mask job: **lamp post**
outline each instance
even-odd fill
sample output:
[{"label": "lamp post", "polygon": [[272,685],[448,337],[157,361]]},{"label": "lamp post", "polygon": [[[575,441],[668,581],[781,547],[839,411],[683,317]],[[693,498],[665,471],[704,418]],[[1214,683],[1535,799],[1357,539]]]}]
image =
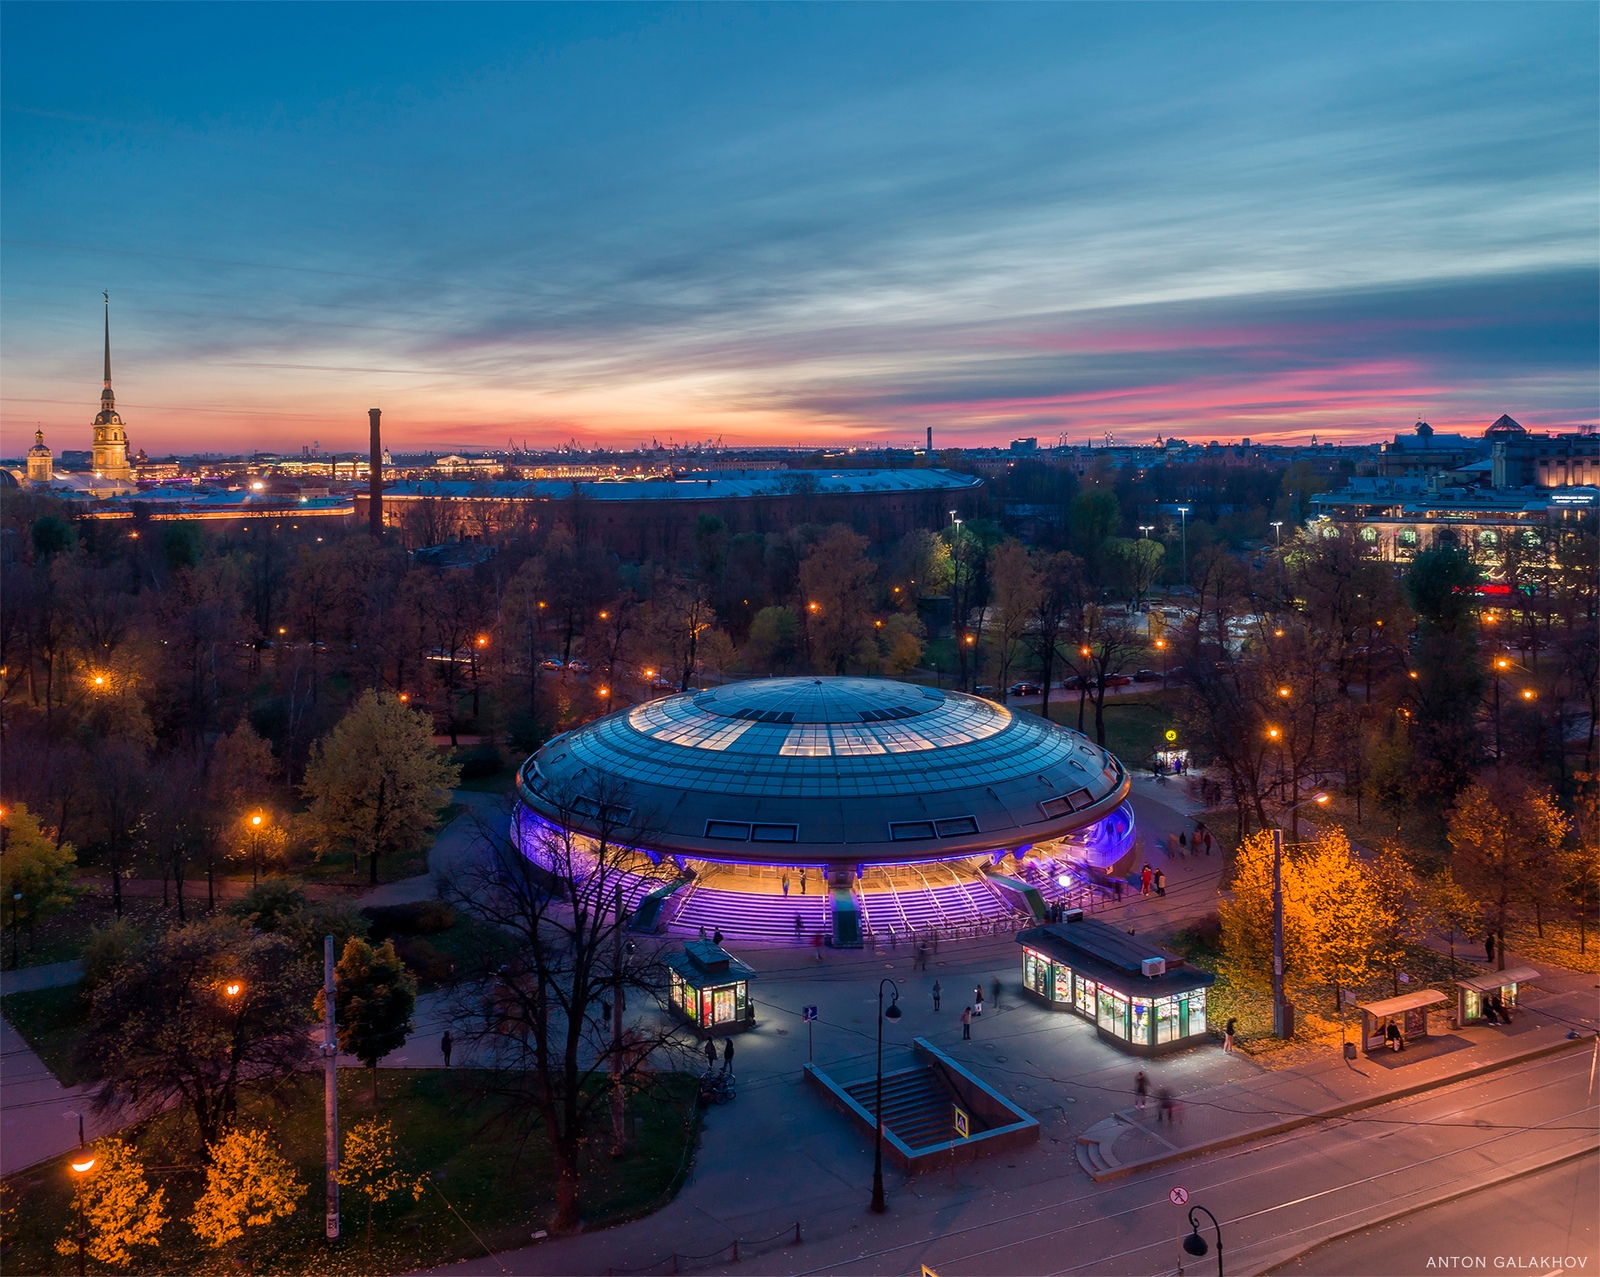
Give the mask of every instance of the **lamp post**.
[{"label": "lamp post", "polygon": [[1183,1250],[1188,1254],[1198,1258],[1203,1257],[1208,1253],[1208,1245],[1201,1235],[1195,1217],[1196,1210],[1203,1212],[1210,1221],[1217,1237],[1217,1269],[1218,1277],[1223,1277],[1223,1244],[1220,1225],[1213,1214],[1205,1207],[1196,1205],[1191,1207],[1188,1213],[1188,1220],[1191,1225],[1192,1232],[1182,1243]]},{"label": "lamp post", "polygon": [[1186,522],[1186,517],[1191,508],[1186,505],[1175,507],[1180,515],[1181,526],[1180,530],[1181,540],[1182,583],[1186,588],[1187,584]]},{"label": "lamp post", "polygon": [[336,993],[334,937],[327,934],[324,939],[324,1032],[321,1047],[324,1069],[325,1133],[325,1236],[330,1241],[339,1239],[340,1229],[337,1065]]},{"label": "lamp post", "polygon": [[1150,533],[1153,529],[1155,525],[1138,525],[1139,529],[1143,535],[1142,534],[1142,539],[1148,539]]},{"label": "lamp post", "polygon": [[[878,1020],[875,1101],[875,1153],[872,1197],[870,1209],[875,1213],[884,1213],[886,1209],[882,1173],[882,1140],[883,1136],[882,1093],[883,1071],[882,1066],[883,1020],[898,1021],[902,1015],[898,1007],[898,987],[894,980],[884,977],[880,982],[878,993],[879,1016]],[[884,985],[890,986],[893,991],[890,1004],[886,1009],[883,1004]]]},{"label": "lamp post", "polygon": [[259,812],[250,818],[252,877],[252,886],[258,885],[259,850],[259,837],[264,818]]},{"label": "lamp post", "polygon": [[[1273,909],[1273,960],[1272,983],[1273,1024],[1275,1037],[1284,1038],[1289,1037],[1284,990],[1284,922],[1282,878],[1283,832],[1279,825],[1272,830],[1273,851],[1272,905]],[[1294,806],[1291,811],[1310,803],[1323,804],[1330,798],[1326,792],[1319,792]],[[1220,1235],[1219,1231],[1219,1266],[1220,1262]]]},{"label": "lamp post", "polygon": [[1274,528],[1277,547],[1281,548],[1281,528],[1283,525],[1283,521],[1272,521],[1270,525]]},{"label": "lamp post", "polygon": [[71,1162],[71,1168],[75,1174],[75,1200],[77,1217],[76,1236],[78,1255],[78,1277],[86,1277],[86,1234],[83,1198],[83,1185],[86,1177],[95,1165],[96,1159],[91,1155],[85,1159]]}]

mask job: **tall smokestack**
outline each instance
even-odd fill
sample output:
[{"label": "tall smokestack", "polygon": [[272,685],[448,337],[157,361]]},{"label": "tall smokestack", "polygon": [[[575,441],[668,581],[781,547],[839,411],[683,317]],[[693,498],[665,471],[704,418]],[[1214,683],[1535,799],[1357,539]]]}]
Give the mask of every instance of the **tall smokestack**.
[{"label": "tall smokestack", "polygon": [[933,449],[933,433],[931,425],[927,427],[926,440],[926,451],[931,456]]},{"label": "tall smokestack", "polygon": [[380,424],[381,410],[373,407],[369,410],[370,432],[369,509],[369,530],[374,537],[381,538],[383,533],[382,495],[382,449]]}]

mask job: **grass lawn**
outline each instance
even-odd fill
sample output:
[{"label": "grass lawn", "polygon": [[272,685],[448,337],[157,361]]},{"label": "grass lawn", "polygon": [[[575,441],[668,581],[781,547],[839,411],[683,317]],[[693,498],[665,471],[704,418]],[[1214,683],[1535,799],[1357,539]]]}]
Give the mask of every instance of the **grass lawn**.
[{"label": "grass lawn", "polygon": [[[1175,693],[1153,691],[1122,694],[1108,694],[1105,701],[1104,717],[1106,732],[1106,747],[1131,769],[1145,767],[1158,746],[1165,744],[1164,733],[1175,725]],[[1076,692],[1052,691],[1049,717],[1056,723],[1075,729],[1078,724],[1078,701]],[[1084,729],[1092,738],[1094,731],[1094,709],[1091,701],[1085,704]]]},{"label": "grass lawn", "polygon": [[1600,972],[1600,936],[1592,924],[1587,928],[1580,947],[1579,928],[1575,919],[1554,919],[1546,917],[1543,924],[1544,936],[1540,937],[1534,924],[1530,923],[1508,926],[1507,944],[1510,954],[1537,964],[1549,964],[1576,971]]},{"label": "grass lawn", "polygon": [[36,1052],[59,1081],[69,1086],[94,1080],[75,1066],[72,1056],[74,1044],[87,1019],[88,1008],[79,995],[79,986],[75,983],[69,986],[9,994],[0,999],[0,1013]]},{"label": "grass lawn", "polygon": [[[81,877],[79,883],[86,891],[65,910],[41,921],[31,935],[25,925],[20,931],[19,959],[21,967],[44,965],[78,958],[92,929],[115,921],[108,879]],[[151,929],[168,916],[176,917],[176,906],[163,907],[159,897],[135,896],[124,892],[123,917],[145,931]],[[198,912],[204,909],[206,885],[203,876],[185,883],[185,898],[190,908]],[[9,967],[11,955],[11,928],[3,925],[0,929],[0,951]]]},{"label": "grass lawn", "polygon": [[[527,1243],[554,1211],[553,1171],[537,1135],[521,1151],[503,1136],[496,1103],[484,1097],[475,1074],[464,1070],[381,1070],[379,1111],[394,1124],[395,1143],[411,1176],[426,1171],[430,1181],[420,1201],[403,1191],[375,1210],[372,1253],[367,1252],[364,1207],[345,1197],[341,1240],[330,1244],[324,1237],[322,1106],[320,1082],[308,1077],[281,1109],[257,1094],[241,1105],[241,1122],[268,1128],[308,1188],[292,1217],[262,1231],[252,1247],[255,1271],[304,1274],[388,1274],[435,1266]],[[676,1191],[698,1135],[692,1076],[663,1074],[653,1095],[633,1097],[629,1109],[641,1119],[635,1151],[621,1161],[610,1158],[607,1131],[597,1131],[586,1166],[583,1213],[586,1229],[620,1221],[658,1207]],[[185,1220],[205,1182],[192,1128],[176,1114],[167,1114],[130,1133],[154,1179],[166,1189],[169,1219],[158,1249],[146,1257],[146,1270],[174,1274],[236,1272],[232,1251],[210,1252],[200,1244]],[[77,1261],[56,1255],[53,1244],[73,1226],[70,1175],[63,1156],[5,1180],[6,1271],[44,1274],[72,1272]],[[371,1112],[370,1081],[363,1069],[340,1073],[340,1119],[345,1130]]]}]

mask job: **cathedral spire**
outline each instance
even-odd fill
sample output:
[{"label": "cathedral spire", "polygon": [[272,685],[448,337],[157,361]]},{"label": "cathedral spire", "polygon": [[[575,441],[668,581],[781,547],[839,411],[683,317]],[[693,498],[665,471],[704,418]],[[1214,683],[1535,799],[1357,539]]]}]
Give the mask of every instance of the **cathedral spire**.
[{"label": "cathedral spire", "polygon": [[111,386],[111,372],[109,330],[109,293],[102,292],[105,304],[105,337],[104,360],[104,387],[109,390]]}]

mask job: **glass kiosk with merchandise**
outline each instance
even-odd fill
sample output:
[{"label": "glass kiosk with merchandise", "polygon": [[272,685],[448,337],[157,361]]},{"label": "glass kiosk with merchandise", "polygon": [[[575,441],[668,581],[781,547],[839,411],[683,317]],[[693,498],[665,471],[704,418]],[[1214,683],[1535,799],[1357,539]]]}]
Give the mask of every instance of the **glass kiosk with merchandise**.
[{"label": "glass kiosk with merchandise", "polygon": [[754,1004],[748,993],[749,981],[757,975],[753,969],[710,941],[694,940],[685,943],[683,951],[666,955],[664,961],[670,972],[670,1004],[674,1012],[690,1023],[701,1037],[722,1036],[745,1031],[755,1026]]},{"label": "glass kiosk with merchandise", "polygon": [[1517,1005],[1519,985],[1537,979],[1540,973],[1532,967],[1515,967],[1500,971],[1491,971],[1482,975],[1456,980],[1457,997],[1456,1022],[1458,1026],[1488,1022],[1487,1008],[1498,994],[1501,1006],[1508,1012]]},{"label": "glass kiosk with merchandise", "polygon": [[1095,1024],[1100,1036],[1132,1054],[1157,1055],[1194,1045],[1209,1038],[1205,999],[1216,977],[1137,937],[1071,910],[1062,923],[1028,929],[1016,935],[1021,950],[1024,996],[1051,1008],[1071,1012]]}]

